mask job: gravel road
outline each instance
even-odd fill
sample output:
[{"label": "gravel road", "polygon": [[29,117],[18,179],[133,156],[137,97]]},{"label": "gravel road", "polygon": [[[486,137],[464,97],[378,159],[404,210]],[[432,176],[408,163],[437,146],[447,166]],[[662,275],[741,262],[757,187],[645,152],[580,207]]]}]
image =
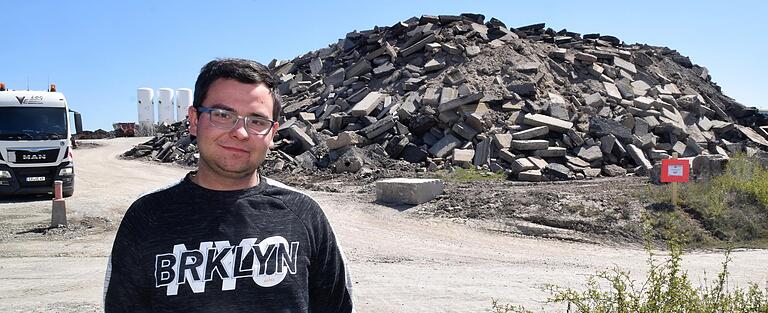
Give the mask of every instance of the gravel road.
[{"label": "gravel road", "polygon": [[[411,213],[411,209],[393,208],[374,203],[374,195],[367,191],[340,186],[341,193],[308,191],[325,209],[347,253],[354,281],[354,295],[359,312],[489,312],[492,297],[506,303],[523,304],[534,310],[542,306],[549,312],[558,307],[544,302],[549,295],[540,288],[549,283],[580,288],[590,274],[617,266],[630,271],[638,280],[645,271],[647,255],[640,246],[601,245],[517,236],[486,230],[494,227],[483,223],[441,218],[429,218]],[[178,167],[117,159],[117,155],[148,138],[120,138],[98,141],[92,146],[75,151],[76,173],[76,194],[66,201],[71,226],[67,229],[46,229],[50,220],[51,198],[16,198],[0,200],[0,312],[101,312],[104,271],[117,224],[125,209],[137,196],[178,181],[188,170]],[[768,250],[741,250],[732,253],[731,286],[743,286],[750,281],[764,286],[768,281]],[[685,254],[683,263],[694,282],[702,281],[704,270],[710,280],[714,279],[724,258],[720,251],[702,251]]]}]

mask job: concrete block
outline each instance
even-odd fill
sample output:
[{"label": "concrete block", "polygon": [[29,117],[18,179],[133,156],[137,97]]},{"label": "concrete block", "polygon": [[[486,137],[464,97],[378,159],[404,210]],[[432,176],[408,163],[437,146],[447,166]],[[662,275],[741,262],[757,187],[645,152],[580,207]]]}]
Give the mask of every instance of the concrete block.
[{"label": "concrete block", "polygon": [[460,140],[451,134],[447,134],[428,150],[429,153],[436,157],[442,158],[452,151],[456,147],[461,144],[461,140]]},{"label": "concrete block", "polygon": [[347,131],[341,133],[337,136],[326,139],[326,144],[329,150],[333,150],[345,147],[351,145],[355,145],[361,142],[362,138],[355,132],[351,131]]},{"label": "concrete block", "polygon": [[351,109],[350,115],[355,116],[367,116],[376,109],[383,100],[385,96],[384,94],[377,92],[370,92]]},{"label": "concrete block", "polygon": [[528,170],[518,173],[517,176],[518,180],[524,181],[537,182],[543,181],[544,179],[542,172],[539,170]]},{"label": "concrete block", "polygon": [[473,161],[473,165],[478,166],[488,165],[490,161],[491,147],[492,143],[492,139],[490,137],[483,140],[479,143],[475,149],[475,153]]},{"label": "concrete block", "polygon": [[546,135],[549,133],[549,128],[546,126],[539,126],[528,129],[511,134],[513,139],[522,140],[532,139]]},{"label": "concrete block", "polygon": [[463,105],[464,105],[480,101],[484,96],[483,91],[478,93],[474,93],[445,102],[443,102],[441,98],[441,103],[438,107],[438,111],[442,112],[456,109]]},{"label": "concrete block", "polygon": [[469,168],[473,161],[475,155],[475,151],[470,149],[453,149],[453,164],[461,166],[465,168]]},{"label": "concrete block", "polygon": [[500,150],[498,153],[499,157],[503,160],[510,164],[514,162],[518,158],[514,154],[507,150]]},{"label": "concrete block", "polygon": [[651,170],[653,166],[650,162],[646,157],[641,149],[632,144],[626,146],[628,152],[634,161],[636,165],[640,166],[644,168],[649,171]]},{"label": "concrete block", "polygon": [[573,126],[572,122],[562,120],[545,115],[541,114],[526,114],[523,118],[523,123],[527,125],[534,126],[546,126],[552,131],[563,133],[567,133]]},{"label": "concrete block", "polygon": [[312,138],[308,135],[296,125],[293,125],[287,129],[289,133],[291,138],[300,142],[302,146],[303,150],[308,150],[314,146],[315,144]]},{"label": "concrete block", "polygon": [[496,148],[501,150],[508,149],[511,147],[511,143],[513,139],[512,134],[508,134],[504,133],[506,134],[494,134],[493,137],[493,141]]},{"label": "concrete block", "polygon": [[443,193],[444,187],[442,180],[436,179],[395,178],[393,179],[387,179],[376,182],[376,187],[377,201],[388,203],[401,203],[415,205],[421,204],[430,201]]},{"label": "concrete block", "polygon": [[530,162],[534,164],[538,169],[543,169],[547,166],[548,162],[545,160],[539,157],[535,156],[532,156],[527,158]]},{"label": "concrete block", "polygon": [[456,123],[452,128],[452,130],[463,138],[467,140],[472,140],[478,133],[478,131],[464,122],[459,122],[461,123]]},{"label": "concrete block", "polygon": [[550,143],[546,140],[512,140],[512,149],[522,151],[529,150],[546,150]]},{"label": "concrete block", "polygon": [[543,150],[535,150],[533,154],[535,156],[545,158],[563,157],[566,155],[567,149],[563,147],[548,147],[547,149]]}]

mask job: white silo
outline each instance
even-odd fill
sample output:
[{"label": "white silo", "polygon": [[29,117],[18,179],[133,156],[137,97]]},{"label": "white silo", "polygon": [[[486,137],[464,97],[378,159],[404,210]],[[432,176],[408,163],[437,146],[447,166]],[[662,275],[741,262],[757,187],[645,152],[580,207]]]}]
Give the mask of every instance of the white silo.
[{"label": "white silo", "polygon": [[158,123],[166,123],[170,124],[175,122],[175,118],[173,100],[173,95],[174,91],[170,88],[158,88]]},{"label": "white silo", "polygon": [[137,92],[138,106],[138,120],[140,131],[144,136],[153,129],[154,120],[154,106],[153,97],[154,93],[152,88],[138,88]]},{"label": "white silo", "polygon": [[193,101],[193,94],[191,89],[187,88],[180,88],[176,90],[176,100],[175,98],[176,106],[176,120],[180,121],[184,120],[187,115],[188,111],[188,107],[192,105]]}]

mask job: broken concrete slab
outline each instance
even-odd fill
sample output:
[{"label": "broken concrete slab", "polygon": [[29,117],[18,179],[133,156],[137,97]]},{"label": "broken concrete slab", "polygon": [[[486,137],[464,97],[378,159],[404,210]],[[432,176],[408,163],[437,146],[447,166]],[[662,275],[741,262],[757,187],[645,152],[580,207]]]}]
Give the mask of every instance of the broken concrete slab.
[{"label": "broken concrete slab", "polygon": [[531,150],[547,150],[549,143],[547,140],[512,140],[512,149],[522,151]]},{"label": "broken concrete slab", "polygon": [[461,140],[450,134],[447,134],[428,150],[429,153],[436,157],[440,158],[445,156],[461,144]]},{"label": "broken concrete slab", "polygon": [[572,122],[562,120],[541,114],[526,114],[523,118],[523,123],[533,126],[547,126],[551,130],[557,132],[563,133],[567,133],[573,126]]},{"label": "broken concrete slab", "polygon": [[541,137],[547,135],[549,132],[549,128],[546,126],[539,126],[517,132],[513,133],[512,136],[513,139],[521,140],[525,140],[530,139]]},{"label": "broken concrete slab", "polygon": [[378,92],[370,92],[359,102],[350,110],[350,115],[355,116],[366,116],[372,113],[382,102],[385,96],[386,95]]},{"label": "broken concrete slab", "polygon": [[435,198],[443,193],[444,187],[442,180],[434,179],[399,178],[387,179],[376,182],[376,199],[381,202],[388,203],[400,203],[416,205],[428,202]]}]

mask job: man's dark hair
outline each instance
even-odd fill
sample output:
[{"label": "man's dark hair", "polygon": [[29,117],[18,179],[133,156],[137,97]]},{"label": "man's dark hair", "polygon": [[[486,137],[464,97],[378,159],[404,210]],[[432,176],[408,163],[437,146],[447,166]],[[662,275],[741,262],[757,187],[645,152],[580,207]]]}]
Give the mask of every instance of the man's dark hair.
[{"label": "man's dark hair", "polygon": [[263,83],[270,91],[273,101],[273,120],[277,121],[279,117],[282,107],[282,101],[276,89],[277,85],[277,81],[271,71],[265,66],[255,61],[236,58],[228,58],[226,59],[217,59],[210,62],[203,66],[195,84],[193,107],[197,108],[201,106],[206,97],[211,84],[218,79],[232,79],[245,84],[254,84]]}]

